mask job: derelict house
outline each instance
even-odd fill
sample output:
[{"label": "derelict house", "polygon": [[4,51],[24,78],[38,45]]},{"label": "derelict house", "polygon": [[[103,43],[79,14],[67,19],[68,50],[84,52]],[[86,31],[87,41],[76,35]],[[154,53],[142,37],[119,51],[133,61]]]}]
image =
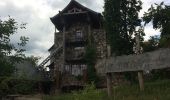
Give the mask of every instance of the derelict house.
[{"label": "derelict house", "polygon": [[[87,45],[93,41],[95,44],[97,49],[97,53],[98,59],[102,58],[106,56],[106,38],[105,33],[102,27],[102,15],[92,10],[87,8],[76,1],[75,0],[71,0],[69,4],[61,11],[60,10],[58,14],[51,18],[51,20],[55,27],[54,41],[54,45],[49,49],[50,55],[50,56],[45,59],[40,65],[40,66],[44,66],[49,60],[50,62],[49,68],[50,70],[50,75],[51,79],[55,82],[56,88],[59,89],[67,87],[81,86],[85,85],[87,78],[87,67],[86,62],[84,57],[86,52],[86,49]],[[58,30],[58,32],[55,31]]]}]

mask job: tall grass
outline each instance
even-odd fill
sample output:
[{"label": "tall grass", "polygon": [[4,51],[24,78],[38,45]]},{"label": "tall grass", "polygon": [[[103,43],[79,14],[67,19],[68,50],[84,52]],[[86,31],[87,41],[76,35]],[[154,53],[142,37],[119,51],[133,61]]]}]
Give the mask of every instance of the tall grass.
[{"label": "tall grass", "polygon": [[[113,87],[113,91],[111,100],[170,100],[170,80],[158,80],[160,81],[150,82],[145,84],[145,89],[142,93],[139,89],[139,88],[138,84],[134,85],[125,85],[121,86]],[[84,90],[75,92],[68,94],[64,94],[57,96],[44,96],[44,99],[42,100],[108,100],[107,94],[105,90],[99,90],[95,89],[93,85],[91,86],[87,86]]]}]

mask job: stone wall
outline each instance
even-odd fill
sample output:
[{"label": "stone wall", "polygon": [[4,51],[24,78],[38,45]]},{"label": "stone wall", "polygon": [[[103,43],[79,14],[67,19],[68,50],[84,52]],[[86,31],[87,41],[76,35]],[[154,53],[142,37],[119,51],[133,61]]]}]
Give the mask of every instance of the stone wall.
[{"label": "stone wall", "polygon": [[[84,50],[80,50],[83,51],[79,53],[82,53],[82,57],[83,58],[79,57],[80,59],[78,59],[78,60],[83,59],[84,53],[85,55],[85,50],[87,46],[90,41],[88,41],[92,38],[94,43],[96,44],[97,49],[98,59],[101,59],[105,57],[106,55],[106,39],[105,32],[101,29],[92,29],[92,27],[88,27],[90,26],[86,23],[75,23],[68,29],[66,29],[65,36],[65,40],[66,45],[65,50],[65,56],[66,60],[73,59],[71,60],[76,60],[74,57],[75,57],[77,57],[77,53],[74,52],[76,52],[75,48],[78,47],[78,48],[83,47],[84,47]],[[52,72],[51,70],[54,79],[56,82],[57,87],[60,87],[62,83],[63,84],[68,83],[72,83],[73,80],[69,80],[71,79],[75,79],[75,76],[68,73],[65,71],[64,64],[67,65],[67,64],[70,65],[69,63],[65,62],[63,62],[63,52],[60,52],[60,54],[55,55],[51,61],[52,62],[54,62],[54,68]],[[56,49],[58,45],[62,45],[63,37],[63,33],[61,32],[57,32],[59,33],[55,33],[55,41],[54,47],[51,51],[51,52],[55,50],[55,47]],[[76,39],[77,31],[81,31],[82,33],[83,40],[81,41],[77,41]],[[82,77],[85,82],[86,79],[86,72],[85,74],[86,70],[83,70],[83,73]],[[77,43],[81,43],[77,45],[74,44]],[[73,54],[73,58],[72,56],[69,55]],[[74,63],[70,63],[73,65],[74,65]],[[77,64],[80,65],[81,65],[81,63]],[[74,55],[75,53],[76,55],[75,56]],[[83,61],[82,64],[84,64]],[[73,81],[76,82],[76,80]],[[74,76],[74,78],[72,77]],[[82,43],[84,44],[81,44]]]},{"label": "stone wall", "polygon": [[161,49],[151,52],[144,53],[139,55],[127,55],[115,57],[111,57],[107,59],[104,59],[97,63],[98,71],[100,73],[117,72],[135,71],[146,71],[154,69],[158,69],[169,68],[170,66],[170,49],[166,48],[168,49]]},{"label": "stone wall", "polygon": [[102,58],[106,57],[107,52],[106,45],[106,34],[104,30],[102,29],[95,29],[93,30],[92,31],[92,35],[93,35],[97,50],[98,58],[98,59],[102,59]]}]

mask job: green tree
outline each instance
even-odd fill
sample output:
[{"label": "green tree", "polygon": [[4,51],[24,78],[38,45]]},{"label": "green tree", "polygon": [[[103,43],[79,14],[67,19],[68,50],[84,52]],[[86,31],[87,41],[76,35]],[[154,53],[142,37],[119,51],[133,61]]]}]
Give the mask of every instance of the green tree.
[{"label": "green tree", "polygon": [[155,50],[159,48],[159,45],[160,37],[156,35],[155,36],[151,36],[149,40],[142,43],[143,51],[144,52],[154,51]]},{"label": "green tree", "polygon": [[41,57],[31,56],[30,57],[26,57],[25,60],[27,60],[31,62],[34,66],[38,66],[38,62],[40,58],[41,60]]},{"label": "green tree", "polygon": [[132,37],[136,29],[136,27],[141,25],[141,21],[138,17],[138,12],[143,8],[141,7],[142,3],[140,0],[105,0],[104,11],[103,13],[104,17],[105,28],[107,35],[108,42],[110,43],[111,47],[112,55],[113,53],[116,57],[117,56],[125,54],[129,54],[133,53],[133,49],[134,41]]},{"label": "green tree", "polygon": [[3,20],[0,19],[0,70],[1,68],[0,72],[0,76],[10,76],[13,72],[15,68],[14,69],[14,64],[17,62],[21,61],[25,56],[23,53],[25,50],[23,47],[25,46],[28,40],[28,38],[23,36],[20,37],[20,43],[16,44],[18,45],[16,46],[10,42],[10,36],[16,33],[17,33],[18,28],[19,29],[23,29],[25,28],[25,24],[18,25],[18,24],[14,19],[9,17],[8,19],[3,21]]},{"label": "green tree", "polygon": [[161,34],[160,41],[159,45],[162,47],[170,47],[170,27],[169,29],[170,23],[170,6],[166,5],[165,6],[163,2],[159,4],[151,5],[151,6],[148,10],[148,11],[144,13],[144,15],[143,19],[145,23],[145,25],[151,22],[152,22],[154,30],[155,29],[160,29]]}]

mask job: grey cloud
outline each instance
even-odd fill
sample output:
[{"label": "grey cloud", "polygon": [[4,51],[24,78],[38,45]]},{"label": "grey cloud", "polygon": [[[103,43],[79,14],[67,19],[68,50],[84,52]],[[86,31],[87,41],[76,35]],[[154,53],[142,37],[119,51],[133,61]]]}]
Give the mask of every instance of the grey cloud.
[{"label": "grey cloud", "polygon": [[[56,9],[62,9],[71,1],[69,0],[48,0],[47,3],[50,7],[53,7],[51,8],[55,10]],[[57,12],[57,11],[56,10],[56,12]]]},{"label": "grey cloud", "polygon": [[[77,1],[83,5],[91,9],[96,11],[101,12],[103,11],[103,7],[100,7],[102,6],[97,3],[99,2],[103,2],[103,0],[75,0]],[[48,0],[47,4],[49,4],[52,8],[53,9],[60,9],[60,10],[64,9],[64,7],[72,0]]]},{"label": "grey cloud", "polygon": [[[0,18],[3,18],[8,16],[9,15],[14,18],[15,18],[17,22],[24,22],[28,23],[26,26],[27,29],[25,30],[19,30],[17,34],[11,37],[11,42],[16,43],[18,42],[19,36],[27,36],[30,38],[29,43],[28,43],[26,48],[27,50],[26,54],[31,54],[35,56],[37,55],[39,56],[43,55],[43,56],[48,54],[47,50],[50,48],[53,43],[53,38],[54,27],[49,18],[53,16],[58,13],[58,10],[62,10],[70,1],[71,0],[44,0],[44,5],[48,7],[49,13],[48,12],[46,16],[45,14],[45,18],[41,18],[41,15],[38,15],[39,12],[35,9],[39,9],[43,10],[40,12],[44,12],[42,11],[47,9],[45,8],[40,8],[42,7],[36,8],[33,6],[27,5],[24,7],[18,7],[14,4],[13,4],[12,0],[5,0],[2,2],[6,2],[7,5],[5,6],[0,6]],[[85,6],[89,8],[98,12],[102,12],[104,3],[102,2],[105,0],[76,0]],[[145,5],[149,5],[153,2],[159,2],[163,0],[143,0],[143,2],[146,2]],[[170,2],[169,0],[164,0],[165,2],[165,4]],[[15,2],[19,2],[19,0],[15,0]],[[147,6],[143,7],[146,8],[146,7]],[[150,27],[149,27],[147,28],[152,28]]]},{"label": "grey cloud", "polygon": [[[29,14],[32,13],[31,9],[29,7],[25,7],[24,9],[19,8],[13,4],[13,3],[8,0],[6,2],[7,6],[0,6],[0,15],[1,17],[5,17],[10,16],[20,21],[22,20],[25,21],[23,20],[28,21],[26,20],[31,18],[28,17],[30,17]],[[20,18],[17,17],[18,15],[19,17]],[[25,19],[26,17],[27,19]]]},{"label": "grey cloud", "polygon": [[[41,56],[39,55],[42,53],[44,53],[45,56],[48,52],[47,51],[53,43],[53,36],[52,38],[53,32],[53,26],[51,22],[50,21],[49,17],[42,19],[38,16],[36,11],[30,6],[27,6],[20,8],[16,6],[9,0],[5,1],[7,5],[5,6],[0,6],[0,14],[1,18],[7,17],[9,14],[12,18],[16,19],[17,23],[18,21],[20,25],[21,22],[25,22],[28,23],[25,30],[18,30],[18,33],[12,36],[10,41],[16,45],[19,41],[18,41],[20,36],[26,36],[30,38],[28,43],[26,46],[27,54],[37,56]],[[39,54],[37,54],[37,51],[39,53],[41,53]]]}]

